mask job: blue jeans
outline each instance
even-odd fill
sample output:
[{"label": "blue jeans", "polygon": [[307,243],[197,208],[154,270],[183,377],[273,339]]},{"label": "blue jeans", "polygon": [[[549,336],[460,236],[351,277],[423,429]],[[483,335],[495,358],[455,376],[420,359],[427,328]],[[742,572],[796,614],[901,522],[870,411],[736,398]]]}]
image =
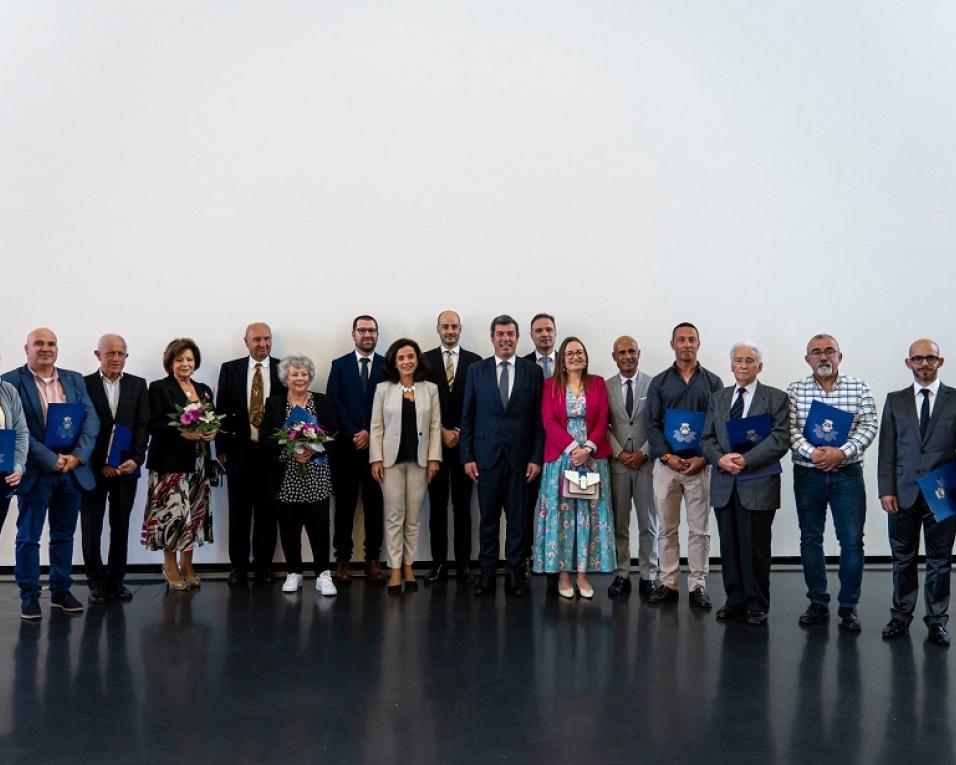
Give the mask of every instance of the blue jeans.
[{"label": "blue jeans", "polygon": [[81,503],[81,491],[71,474],[45,474],[37,477],[28,494],[18,496],[18,513],[15,549],[15,578],[20,590],[22,599],[38,597],[41,591],[39,545],[45,519],[49,516],[49,528],[50,589],[53,594],[69,591],[72,583],[71,573],[74,535]]},{"label": "blue jeans", "polygon": [[801,560],[810,601],[825,605],[829,603],[830,597],[827,591],[827,576],[823,542],[828,502],[832,514],[834,527],[840,546],[839,576],[840,588],[838,600],[840,607],[855,607],[859,602],[864,561],[863,550],[863,530],[866,513],[865,487],[861,462],[829,473],[820,470],[794,465],[794,487],[801,539],[800,544]]}]

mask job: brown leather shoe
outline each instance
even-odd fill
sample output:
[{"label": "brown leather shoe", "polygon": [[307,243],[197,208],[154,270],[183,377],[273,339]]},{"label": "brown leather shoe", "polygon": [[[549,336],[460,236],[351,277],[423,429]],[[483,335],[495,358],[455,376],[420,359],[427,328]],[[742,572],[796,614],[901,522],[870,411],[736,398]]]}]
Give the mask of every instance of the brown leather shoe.
[{"label": "brown leather shoe", "polygon": [[375,582],[384,582],[386,578],[385,574],[378,560],[370,560],[365,563],[366,578]]},{"label": "brown leather shoe", "polygon": [[335,572],[333,576],[333,579],[340,582],[350,582],[352,578],[349,561],[339,561],[337,563]]}]

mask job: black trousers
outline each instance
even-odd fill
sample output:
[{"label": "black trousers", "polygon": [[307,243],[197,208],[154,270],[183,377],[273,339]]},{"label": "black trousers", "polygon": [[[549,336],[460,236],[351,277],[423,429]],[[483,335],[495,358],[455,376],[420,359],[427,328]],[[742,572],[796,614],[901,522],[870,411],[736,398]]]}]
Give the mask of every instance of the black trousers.
[{"label": "black trousers", "polygon": [[258,444],[250,442],[243,448],[234,450],[229,456],[227,462],[229,513],[229,556],[232,567],[246,571],[250,565],[250,552],[254,568],[267,568],[271,566],[276,546],[276,518],[272,499],[268,496],[267,487],[270,465],[264,449]]},{"label": "black trousers", "polygon": [[10,501],[10,497],[6,498],[0,498],[0,532],[2,532],[3,526],[8,512]]},{"label": "black trousers", "polygon": [[508,572],[514,574],[525,559],[525,542],[527,482],[524,469],[514,470],[503,457],[494,467],[479,469],[478,493],[480,516],[479,538],[480,542],[479,560],[482,571],[495,570],[499,559],[500,517],[503,506],[507,524],[505,543],[505,559]]},{"label": "black trousers", "polygon": [[293,503],[277,502],[275,506],[277,511],[282,548],[286,560],[288,573],[303,573],[301,542],[302,529],[305,528],[312,551],[314,569],[316,576],[329,568],[330,516],[330,500],[326,499],[312,503]]},{"label": "black trousers", "polygon": [[356,450],[351,444],[338,443],[334,453],[330,453],[332,477],[335,494],[335,528],[333,541],[336,560],[340,562],[350,562],[353,554],[352,532],[356,507],[361,492],[364,513],[365,561],[379,560],[384,535],[383,516],[383,497],[380,485],[371,475],[368,450]]},{"label": "black trousers", "polygon": [[430,511],[429,524],[431,553],[434,564],[444,564],[448,562],[448,524],[447,511],[450,488],[454,526],[454,548],[456,565],[466,566],[470,563],[472,530],[471,523],[471,503],[474,484],[464,471],[458,448],[443,448],[442,453],[443,460],[438,472],[428,487]]},{"label": "black trousers", "polygon": [[[126,572],[130,515],[134,502],[138,480],[130,477],[107,478],[101,475],[97,479],[96,488],[90,491],[84,491],[81,499],[80,518],[82,537],[82,549],[87,578],[91,589],[112,588],[122,585]],[[103,526],[108,505],[110,531],[107,564],[103,562],[101,551]]]},{"label": "black trousers", "polygon": [[534,521],[541,483],[541,474],[532,481],[526,485],[526,506],[525,527],[524,531],[525,537],[523,556],[526,561],[532,557],[532,550],[534,538]]},{"label": "black trousers", "polygon": [[951,557],[956,536],[956,517],[949,517],[941,523],[936,522],[922,495],[911,508],[901,508],[898,513],[888,515],[888,531],[893,563],[893,594],[891,615],[909,624],[912,620],[918,593],[918,564],[917,560],[921,529],[923,530],[926,564],[924,595],[926,610],[924,620],[927,625],[935,623],[947,624],[949,608]]},{"label": "black trousers", "polygon": [[771,528],[777,510],[749,510],[741,505],[735,487],[728,505],[715,509],[720,537],[722,574],[727,605],[732,606],[744,605],[748,611],[769,611],[770,592]]}]

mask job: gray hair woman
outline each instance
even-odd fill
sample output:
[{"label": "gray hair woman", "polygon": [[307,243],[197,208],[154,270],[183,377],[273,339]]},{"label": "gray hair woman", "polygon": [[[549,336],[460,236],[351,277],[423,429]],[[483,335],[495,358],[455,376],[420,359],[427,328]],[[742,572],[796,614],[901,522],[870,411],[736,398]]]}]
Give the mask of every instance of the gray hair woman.
[{"label": "gray hair woman", "polygon": [[335,596],[337,592],[329,570],[331,474],[326,455],[309,449],[291,453],[276,437],[278,431],[296,422],[287,422],[297,407],[308,413],[328,436],[334,436],[338,428],[331,401],[325,395],[309,391],[315,376],[315,365],[309,357],[302,355],[288,355],[280,361],[278,371],[280,379],[287,387],[287,391],[270,396],[265,403],[260,431],[273,466],[269,478],[269,494],[275,501],[282,548],[287,564],[287,578],[281,589],[287,593],[296,593],[303,584],[301,537],[304,525],[312,550],[317,592],[326,596]]},{"label": "gray hair woman", "polygon": [[15,387],[6,382],[0,382],[0,430],[14,432],[14,447],[12,453],[7,451],[7,445],[0,445],[0,533],[6,516],[12,491],[18,486],[24,473],[28,452],[29,434],[19,395]]}]

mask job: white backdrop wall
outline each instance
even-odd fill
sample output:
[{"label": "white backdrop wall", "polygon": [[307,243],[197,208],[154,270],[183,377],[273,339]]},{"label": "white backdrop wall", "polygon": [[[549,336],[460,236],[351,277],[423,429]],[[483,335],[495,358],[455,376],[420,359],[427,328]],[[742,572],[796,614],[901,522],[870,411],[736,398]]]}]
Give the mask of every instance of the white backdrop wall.
[{"label": "white backdrop wall", "polygon": [[[949,290],[956,273],[954,48],[955,5],[945,2],[634,2],[435,0],[375,2],[44,2],[5,0],[0,23],[0,243],[3,283],[0,368],[23,364],[23,341],[30,328],[47,324],[60,336],[60,366],[91,372],[96,338],[106,330],[123,333],[130,345],[129,371],[153,379],[161,375],[160,351],[173,336],[192,335],[204,353],[198,379],[215,385],[219,363],[242,354],[243,326],[255,319],[272,323],[276,353],[305,352],[317,359],[323,391],[330,358],[348,351],[351,317],[369,311],[381,321],[381,349],[401,334],[434,346],[434,316],[445,307],[460,310],[466,347],[488,353],[487,320],[502,311],[526,321],[540,309],[557,314],[559,335],[574,333],[586,340],[595,372],[611,374],[610,345],[621,332],[635,335],[643,348],[642,368],[654,374],[670,362],[669,328],[690,319],[702,329],[701,361],[730,381],[727,353],[734,340],[751,338],[766,350],[764,381],[782,387],[808,371],[802,357],[810,334],[835,333],[845,352],[843,371],[868,379],[878,400],[910,379],[902,362],[911,339],[929,334],[947,350],[954,338]],[[874,447],[868,454],[867,554],[886,555],[885,524],[876,495]],[[788,471],[775,527],[774,554],[797,555],[799,540]],[[214,498],[216,543],[198,552],[200,562],[226,561],[226,494]],[[13,563],[13,517],[0,535],[0,566]],[[131,562],[155,561],[132,533]],[[134,509],[133,528],[141,521],[145,484]],[[419,557],[430,557],[424,532]]]}]

